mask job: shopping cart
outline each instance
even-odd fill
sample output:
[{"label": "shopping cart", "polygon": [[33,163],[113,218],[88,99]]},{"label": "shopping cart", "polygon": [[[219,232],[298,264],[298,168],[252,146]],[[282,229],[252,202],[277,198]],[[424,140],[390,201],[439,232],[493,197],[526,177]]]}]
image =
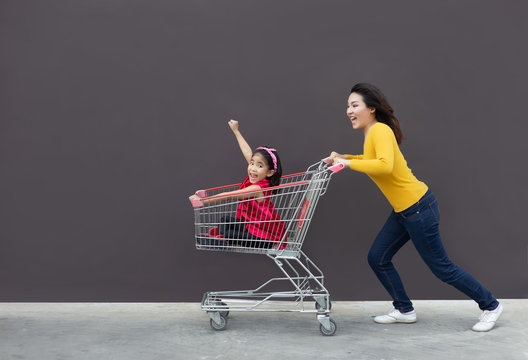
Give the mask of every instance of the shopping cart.
[{"label": "shopping cart", "polygon": [[[344,168],[343,164],[331,165],[329,158],[312,165],[305,172],[282,176],[280,186],[268,188],[258,197],[234,200],[218,194],[225,192],[236,190],[240,184],[231,185],[196,191],[201,200],[194,200],[196,249],[202,250],[259,254],[264,254],[274,261],[285,276],[280,278],[272,278],[254,290],[224,291],[205,292],[200,308],[209,314],[211,327],[216,330],[225,330],[227,323],[227,317],[230,311],[291,311],[316,313],[322,335],[331,336],[336,332],[336,322],[329,316],[331,308],[330,294],[324,285],[324,274],[301,249],[315,209],[320,196],[325,193],[332,175]],[[267,202],[269,211],[261,217],[255,216],[235,216],[242,211],[251,212],[251,207]],[[266,233],[264,237],[249,236],[242,238],[236,234],[251,227],[260,235]]]}]

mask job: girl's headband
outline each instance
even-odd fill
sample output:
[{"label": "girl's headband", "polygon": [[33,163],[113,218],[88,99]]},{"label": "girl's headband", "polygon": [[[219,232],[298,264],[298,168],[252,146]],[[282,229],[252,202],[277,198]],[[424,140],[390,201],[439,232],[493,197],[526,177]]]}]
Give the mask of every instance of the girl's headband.
[{"label": "girl's headband", "polygon": [[266,151],[271,157],[273,161],[274,169],[274,171],[277,171],[277,159],[275,155],[274,155],[272,151],[276,151],[276,149],[263,147],[258,147],[257,150],[261,149]]}]

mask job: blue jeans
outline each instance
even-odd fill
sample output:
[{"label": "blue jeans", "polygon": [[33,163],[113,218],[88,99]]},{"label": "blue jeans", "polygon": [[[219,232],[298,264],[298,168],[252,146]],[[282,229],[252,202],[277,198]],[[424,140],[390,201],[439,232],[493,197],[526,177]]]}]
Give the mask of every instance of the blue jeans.
[{"label": "blue jeans", "polygon": [[399,275],[392,262],[393,257],[401,247],[411,239],[420,256],[434,274],[441,280],[451,285],[478,303],[481,310],[493,310],[498,306],[498,302],[492,295],[490,291],[485,288],[471,275],[453,263],[448,257],[441,240],[439,229],[439,221],[440,217],[437,200],[430,190],[416,203],[404,211],[397,213],[393,211],[377,236],[368,254],[368,260],[369,264],[393,300],[393,306],[401,312],[413,311],[413,305],[406,293]]}]

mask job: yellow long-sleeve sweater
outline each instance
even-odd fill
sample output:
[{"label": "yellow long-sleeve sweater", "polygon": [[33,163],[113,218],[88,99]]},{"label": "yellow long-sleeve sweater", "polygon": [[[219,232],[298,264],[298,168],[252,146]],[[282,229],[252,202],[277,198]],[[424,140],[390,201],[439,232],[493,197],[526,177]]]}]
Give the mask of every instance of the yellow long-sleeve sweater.
[{"label": "yellow long-sleeve sweater", "polygon": [[427,192],[428,188],[426,184],[418,180],[414,175],[408,165],[400,150],[393,132],[389,126],[383,123],[378,122],[370,128],[364,143],[364,151],[363,155],[345,155],[347,159],[350,159],[350,169],[366,173],[377,185],[388,200],[396,212],[400,212],[406,209],[415,203]]}]

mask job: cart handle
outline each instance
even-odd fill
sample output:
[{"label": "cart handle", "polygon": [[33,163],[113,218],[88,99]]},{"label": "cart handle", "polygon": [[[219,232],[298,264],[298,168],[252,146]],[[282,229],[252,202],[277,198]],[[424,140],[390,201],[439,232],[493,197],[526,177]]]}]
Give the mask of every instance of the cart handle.
[{"label": "cart handle", "polygon": [[[335,173],[336,173],[344,169],[344,164],[340,163],[339,164],[333,165],[327,168],[331,171]],[[333,160],[329,157],[326,158],[322,160],[322,161],[329,165],[333,163]]]}]

